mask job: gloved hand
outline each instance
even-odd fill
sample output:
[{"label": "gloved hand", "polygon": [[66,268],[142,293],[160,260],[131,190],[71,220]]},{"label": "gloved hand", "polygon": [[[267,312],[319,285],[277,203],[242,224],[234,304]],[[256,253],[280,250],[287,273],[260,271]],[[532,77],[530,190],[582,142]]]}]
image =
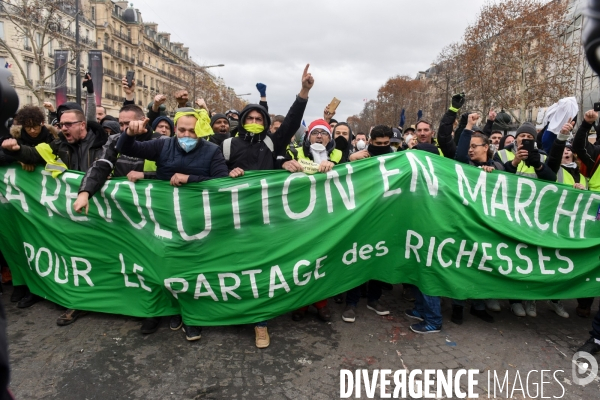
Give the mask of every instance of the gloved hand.
[{"label": "gloved hand", "polygon": [[265,84],[261,83],[257,83],[256,86],[257,90],[258,90],[261,97],[266,97],[266,90],[267,86]]},{"label": "gloved hand", "polygon": [[534,150],[528,153],[528,156],[526,160],[524,160],[525,164],[530,167],[532,167],[537,170],[542,164],[541,159],[540,152],[536,149],[534,149]]},{"label": "gloved hand", "polygon": [[465,101],[465,94],[466,93],[462,92],[458,94],[456,94],[452,97],[450,110],[456,112],[464,105]]},{"label": "gloved hand", "polygon": [[82,83],[82,87],[87,89],[88,94],[93,94],[94,92],[93,81],[92,83],[91,75],[88,73],[87,72]]}]

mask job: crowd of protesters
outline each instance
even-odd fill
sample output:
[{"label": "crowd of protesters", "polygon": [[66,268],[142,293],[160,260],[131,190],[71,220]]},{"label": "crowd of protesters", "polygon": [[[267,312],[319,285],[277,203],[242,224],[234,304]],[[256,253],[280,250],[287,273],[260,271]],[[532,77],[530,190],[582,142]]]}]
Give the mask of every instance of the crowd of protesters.
[{"label": "crowd of protesters", "polygon": [[[498,170],[534,179],[567,184],[579,190],[600,191],[600,146],[588,141],[588,135],[599,117],[594,110],[587,111],[574,135],[576,114],[567,102],[559,102],[551,109],[547,124],[540,129],[530,122],[523,122],[512,135],[493,130],[496,114],[492,108],[487,115],[461,111],[465,102],[465,94],[456,94],[438,125],[424,118],[407,128],[376,125],[368,132],[353,132],[349,124],[332,119],[335,112],[326,107],[322,118],[303,126],[303,116],[314,80],[307,65],[302,74],[300,89],[286,116],[269,114],[265,84],[257,84],[261,102],[247,106],[242,110],[213,110],[200,98],[190,102],[187,90],[175,92],[177,107],[172,120],[167,114],[164,95],[157,95],[145,111],[134,103],[135,81],[129,86],[126,77],[122,81],[125,100],[117,118],[107,115],[104,108],[95,104],[93,82],[88,75],[83,82],[88,93],[85,113],[80,104],[68,102],[55,107],[45,102],[48,118],[40,108],[30,105],[22,107],[15,116],[10,138],[2,141],[0,166],[19,162],[24,170],[33,171],[40,164],[55,177],[67,169],[85,172],[74,206],[75,211],[87,213],[89,199],[100,190],[109,177],[124,177],[133,182],[143,179],[167,180],[174,186],[224,177],[236,178],[251,170],[285,170],[291,172],[326,173],[338,164],[402,151],[421,150],[477,167],[491,174]],[[405,311],[405,316],[417,321],[409,328],[416,333],[438,333],[442,326],[441,299],[421,292],[417,286],[403,284],[403,298],[414,303],[414,307]],[[355,322],[360,297],[367,297],[366,308],[382,316],[391,313],[380,300],[383,291],[392,285],[373,280],[361,286],[335,296],[332,301],[347,304],[340,318],[347,323]],[[470,300],[470,314],[489,323],[494,323],[493,312],[501,312],[500,302],[496,299]],[[14,286],[11,298],[21,308],[31,307],[41,299],[25,286]],[[515,299],[508,302],[511,312],[518,317],[537,317],[536,302]],[[170,329],[183,329],[188,341],[201,339],[201,326],[186,326],[179,315],[170,317]],[[581,349],[591,353],[600,352],[600,311],[593,320],[592,336]],[[256,346],[265,349],[270,343],[266,320],[255,324]],[[69,325],[85,314],[84,310],[68,309],[56,320],[59,326]],[[453,300],[451,322],[462,325],[465,301]],[[575,312],[579,317],[590,318],[593,298],[581,298]],[[314,304],[320,320],[328,321],[333,317],[326,298]],[[142,322],[141,333],[154,333],[160,325],[160,318],[147,318]],[[560,300],[550,300],[546,305],[560,317],[568,318],[569,314]],[[293,321],[302,321],[309,307],[292,312]],[[485,120],[483,128],[476,126],[483,116]],[[11,277],[3,272],[3,282]]]}]

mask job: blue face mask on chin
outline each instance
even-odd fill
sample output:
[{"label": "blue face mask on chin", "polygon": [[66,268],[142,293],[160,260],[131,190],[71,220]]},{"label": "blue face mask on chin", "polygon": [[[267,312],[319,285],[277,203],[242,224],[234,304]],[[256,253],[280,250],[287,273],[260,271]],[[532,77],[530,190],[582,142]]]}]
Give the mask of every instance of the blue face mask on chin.
[{"label": "blue face mask on chin", "polygon": [[178,138],[178,142],[180,146],[186,153],[189,152],[194,149],[197,144],[198,140],[193,138],[187,137],[181,137],[183,138]]}]

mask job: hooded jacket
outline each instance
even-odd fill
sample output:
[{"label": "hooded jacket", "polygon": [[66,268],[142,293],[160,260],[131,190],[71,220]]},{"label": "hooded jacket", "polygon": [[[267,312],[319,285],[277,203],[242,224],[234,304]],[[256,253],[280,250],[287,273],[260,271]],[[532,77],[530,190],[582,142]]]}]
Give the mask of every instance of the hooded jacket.
[{"label": "hooded jacket", "polygon": [[[277,156],[284,156],[286,149],[300,126],[306,106],[308,100],[300,97],[296,95],[296,99],[289,110],[283,122],[275,133],[271,134],[269,128],[271,124],[270,117],[265,108],[260,105],[255,104],[251,104],[245,107],[240,114],[239,123],[236,129],[238,136],[231,138],[230,158],[226,161],[230,171],[238,167],[244,170],[271,170],[276,168],[276,160]],[[254,110],[258,111],[263,117],[265,127],[261,133],[254,134],[247,131],[243,128],[243,123],[248,114]],[[270,150],[268,146],[264,141],[268,136],[273,144],[273,151]]]},{"label": "hooded jacket", "polygon": [[[49,143],[58,138],[58,131],[52,125],[43,125],[40,133],[36,138],[31,137],[23,127],[15,125],[11,127],[10,133],[13,138],[16,139],[20,146],[29,146],[34,147],[41,143]],[[0,166],[7,165],[18,161],[8,152],[0,151]]]},{"label": "hooded jacket", "polygon": [[[57,156],[67,165],[68,169],[85,172],[100,155],[103,146],[108,139],[108,135],[97,121],[87,121],[87,125],[88,131],[85,139],[79,141],[73,144],[69,144],[61,132],[59,137],[51,142],[49,144],[53,154]],[[6,152],[17,160],[26,164],[41,165],[46,165],[46,161],[39,153],[35,147],[25,145],[15,152]]]},{"label": "hooded jacket", "polygon": [[[170,133],[169,137],[175,136],[174,135],[175,131],[173,122],[169,117],[165,116],[159,116],[152,122],[151,126],[153,131],[155,131],[158,124],[162,121],[166,121],[169,125],[170,129]],[[157,133],[153,136],[157,137],[164,136]]]}]

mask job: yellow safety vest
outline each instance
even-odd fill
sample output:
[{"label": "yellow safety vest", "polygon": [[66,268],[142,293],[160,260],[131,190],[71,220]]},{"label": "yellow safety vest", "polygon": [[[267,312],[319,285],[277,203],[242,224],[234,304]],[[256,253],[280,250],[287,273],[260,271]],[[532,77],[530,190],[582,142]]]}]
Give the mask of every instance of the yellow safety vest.
[{"label": "yellow safety vest", "polygon": [[589,180],[588,183],[589,190],[593,191],[600,192],[600,167],[598,167],[595,172]]},{"label": "yellow safety vest", "polygon": [[[310,160],[310,158],[304,154],[304,149],[301,147],[295,148],[292,151],[288,146],[288,152],[292,157],[293,159],[297,160],[302,159],[306,160]],[[343,155],[341,151],[337,149],[333,149],[329,156],[329,160],[334,163],[337,164],[340,162]]]},{"label": "yellow safety vest", "polygon": [[[522,160],[518,165],[516,175],[519,175],[533,178],[537,178],[536,170],[532,167],[528,167]],[[502,161],[502,163],[506,163],[513,160],[515,158],[515,154],[511,151],[505,149],[501,149],[497,153]],[[546,159],[546,155],[540,154],[540,158],[542,163],[544,163]]]},{"label": "yellow safety vest", "polygon": [[35,148],[42,158],[46,161],[45,170],[51,173],[52,177],[56,178],[62,173],[68,169],[67,165],[56,155],[53,152],[50,146],[46,143],[42,143],[35,146]]},{"label": "yellow safety vest", "polygon": [[144,163],[143,171],[146,172],[154,172],[157,170],[156,163],[155,161],[147,160],[145,160]]},{"label": "yellow safety vest", "polygon": [[[563,183],[572,186],[576,183],[572,175],[566,170],[561,166],[557,174],[557,180],[555,180],[559,183]],[[587,182],[585,178],[581,173],[580,175],[580,179],[579,183],[580,183],[584,185],[587,190],[588,188]]]}]

